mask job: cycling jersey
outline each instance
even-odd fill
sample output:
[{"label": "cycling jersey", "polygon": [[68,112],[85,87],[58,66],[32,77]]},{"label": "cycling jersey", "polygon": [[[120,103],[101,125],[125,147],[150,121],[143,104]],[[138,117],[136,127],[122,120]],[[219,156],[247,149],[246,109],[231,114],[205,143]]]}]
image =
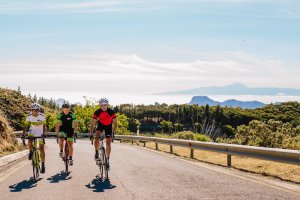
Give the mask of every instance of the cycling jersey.
[{"label": "cycling jersey", "polygon": [[112,120],[117,117],[116,116],[115,112],[112,109],[108,108],[106,109],[108,110],[104,111],[101,109],[96,110],[94,113],[93,117],[94,119],[98,119],[98,126],[101,125],[108,126],[112,125]]},{"label": "cycling jersey", "polygon": [[46,123],[45,115],[44,114],[39,112],[37,116],[34,116],[31,112],[26,118],[24,124],[25,126],[29,127],[29,129],[28,134],[35,137],[41,137],[43,133],[43,125],[47,124]]},{"label": "cycling jersey", "polygon": [[75,114],[73,112],[69,112],[66,116],[63,112],[59,114],[58,113],[57,119],[57,123],[61,124],[60,125],[59,130],[59,132],[63,132],[67,134],[67,137],[73,137],[74,133],[74,122],[78,121],[77,120]]}]

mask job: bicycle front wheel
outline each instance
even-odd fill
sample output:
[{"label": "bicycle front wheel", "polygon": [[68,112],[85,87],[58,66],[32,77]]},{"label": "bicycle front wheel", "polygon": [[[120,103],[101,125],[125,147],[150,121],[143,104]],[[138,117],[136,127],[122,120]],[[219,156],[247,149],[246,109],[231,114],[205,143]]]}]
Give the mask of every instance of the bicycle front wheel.
[{"label": "bicycle front wheel", "polygon": [[100,173],[100,177],[103,178],[104,164],[103,155],[102,157],[103,153],[104,152],[100,151],[101,156],[100,154],[100,160],[98,161],[97,162],[99,166]]},{"label": "bicycle front wheel", "polygon": [[36,182],[37,181],[40,173],[40,162],[39,155],[37,151],[35,151],[34,150],[32,159],[33,173],[33,178]]},{"label": "bicycle front wheel", "polygon": [[65,160],[64,158],[65,166],[65,172],[69,173],[68,172],[68,163],[69,165],[68,161],[69,157],[68,159],[69,151],[68,147],[66,147],[65,150]]},{"label": "bicycle front wheel", "polygon": [[105,151],[105,149],[103,146],[101,150],[102,152],[102,161],[105,174],[106,179],[108,179],[108,163]]}]

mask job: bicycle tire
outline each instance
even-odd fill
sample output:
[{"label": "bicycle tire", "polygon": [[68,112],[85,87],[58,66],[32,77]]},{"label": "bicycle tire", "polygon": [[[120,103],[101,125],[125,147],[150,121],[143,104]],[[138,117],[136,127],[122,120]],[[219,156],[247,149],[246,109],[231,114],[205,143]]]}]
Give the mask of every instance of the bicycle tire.
[{"label": "bicycle tire", "polygon": [[39,162],[40,158],[39,160],[39,155],[37,151],[34,148],[33,153],[32,159],[33,173],[33,177],[35,181],[37,181],[39,177],[40,167]]},{"label": "bicycle tire", "polygon": [[104,169],[103,160],[102,152],[100,150],[101,156],[100,154],[100,159],[101,160],[97,161],[99,166],[100,174],[99,174],[102,179],[103,177],[103,173]]},{"label": "bicycle tire", "polygon": [[105,172],[105,176],[107,180],[108,178],[108,166],[106,154],[105,149],[103,146],[101,149],[102,153],[102,157],[104,162],[103,163],[104,170]]},{"label": "bicycle tire", "polygon": [[65,166],[65,172],[68,173],[68,163],[69,165],[68,160],[69,150],[66,142],[65,147],[65,160],[64,158]]}]

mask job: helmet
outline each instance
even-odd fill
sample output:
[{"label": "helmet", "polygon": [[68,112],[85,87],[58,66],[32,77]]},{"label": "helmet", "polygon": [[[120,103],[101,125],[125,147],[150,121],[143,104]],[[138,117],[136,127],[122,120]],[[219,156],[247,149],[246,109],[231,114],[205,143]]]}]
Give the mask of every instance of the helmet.
[{"label": "helmet", "polygon": [[37,103],[35,102],[31,104],[31,109],[36,110],[38,110],[42,107]]},{"label": "helmet", "polygon": [[68,103],[64,103],[62,106],[62,108],[70,108],[70,105]]},{"label": "helmet", "polygon": [[99,101],[100,106],[101,105],[105,104],[109,104],[109,102],[107,98],[101,98]]}]

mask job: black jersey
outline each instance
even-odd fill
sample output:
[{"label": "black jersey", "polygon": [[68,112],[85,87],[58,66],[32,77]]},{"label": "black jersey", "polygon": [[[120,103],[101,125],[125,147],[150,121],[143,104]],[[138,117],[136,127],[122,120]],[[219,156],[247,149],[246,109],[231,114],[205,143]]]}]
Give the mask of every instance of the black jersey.
[{"label": "black jersey", "polygon": [[61,124],[60,125],[59,131],[62,132],[69,133],[73,133],[74,131],[74,122],[78,121],[77,120],[75,114],[73,112],[69,112],[66,116],[63,112],[59,114],[58,114],[57,118],[57,122]]}]

